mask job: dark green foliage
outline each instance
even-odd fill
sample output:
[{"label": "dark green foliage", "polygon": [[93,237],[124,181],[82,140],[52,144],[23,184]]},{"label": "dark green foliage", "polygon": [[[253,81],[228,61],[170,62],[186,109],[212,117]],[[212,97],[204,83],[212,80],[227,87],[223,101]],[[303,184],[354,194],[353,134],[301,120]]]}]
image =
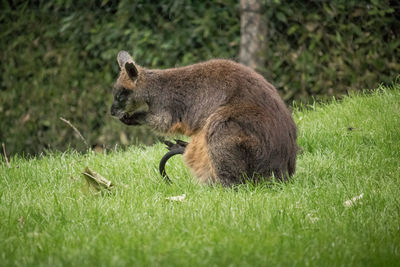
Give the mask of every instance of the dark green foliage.
[{"label": "dark green foliage", "polygon": [[[125,145],[139,142],[147,144],[154,142],[155,138],[146,128],[128,128],[109,116],[111,100],[111,87],[118,74],[116,55],[122,49],[129,51],[141,66],[162,68],[185,65],[217,57],[235,59],[239,51],[240,29],[240,12],[238,2],[233,0],[197,1],[182,0],[140,1],[82,1],[60,0],[51,1],[1,1],[0,11],[0,141],[5,143],[9,154],[20,153],[37,154],[49,148],[63,150],[69,146],[81,151],[87,148],[70,127],[58,118],[66,118],[79,129],[90,145],[112,147],[116,144]],[[268,19],[268,29],[266,57],[268,63],[259,71],[279,89],[286,100],[298,99],[307,100],[310,96],[339,95],[348,91],[375,87],[378,82],[389,83],[400,71],[399,4],[395,1],[296,1],[286,3],[268,0],[264,12]]]},{"label": "dark green foliage", "polygon": [[352,90],[359,90],[373,88],[381,82],[390,83],[396,75],[400,73],[400,2],[384,0],[361,1],[357,0],[347,1],[340,0],[330,1],[290,1],[284,4],[284,1],[275,0],[264,10],[268,20],[269,33],[267,49],[265,52],[268,63],[262,73],[280,89],[285,100],[294,99],[307,100],[311,96],[321,99],[325,96],[336,96],[344,94]]}]

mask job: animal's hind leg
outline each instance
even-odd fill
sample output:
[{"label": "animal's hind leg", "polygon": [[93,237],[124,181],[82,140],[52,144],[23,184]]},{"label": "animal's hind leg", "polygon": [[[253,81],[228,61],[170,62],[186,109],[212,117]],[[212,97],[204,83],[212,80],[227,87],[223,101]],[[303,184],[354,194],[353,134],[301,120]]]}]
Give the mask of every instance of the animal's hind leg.
[{"label": "animal's hind leg", "polygon": [[229,186],[236,184],[243,183],[246,178],[253,178],[254,173],[251,173],[255,170],[256,158],[257,142],[254,136],[248,135],[238,127],[237,123],[229,122],[224,122],[218,130],[208,135],[207,141],[209,146],[209,153],[212,165],[218,180],[225,186]]},{"label": "animal's hind leg", "polygon": [[208,184],[216,182],[216,178],[214,170],[211,163],[208,148],[205,137],[205,133],[206,132],[202,131],[192,136],[190,143],[186,145],[184,156],[185,161],[191,169],[201,183],[205,183]]},{"label": "animal's hind leg", "polygon": [[230,186],[234,184],[244,183],[243,182],[245,178],[252,175],[248,173],[249,165],[246,158],[241,155],[241,150],[235,142],[231,139],[223,142],[218,145],[210,147],[210,155],[211,163],[215,171],[215,175],[222,185],[226,186]]}]

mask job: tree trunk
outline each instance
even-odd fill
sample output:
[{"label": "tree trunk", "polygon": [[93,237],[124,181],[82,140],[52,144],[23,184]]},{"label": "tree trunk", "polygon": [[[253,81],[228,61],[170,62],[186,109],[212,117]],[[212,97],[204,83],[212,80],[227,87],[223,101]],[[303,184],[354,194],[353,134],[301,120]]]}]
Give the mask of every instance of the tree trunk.
[{"label": "tree trunk", "polygon": [[241,18],[241,37],[239,57],[239,62],[252,68],[257,69],[262,67],[266,59],[262,56],[262,51],[266,46],[266,35],[267,29],[265,20],[262,16],[262,0],[240,0]]}]

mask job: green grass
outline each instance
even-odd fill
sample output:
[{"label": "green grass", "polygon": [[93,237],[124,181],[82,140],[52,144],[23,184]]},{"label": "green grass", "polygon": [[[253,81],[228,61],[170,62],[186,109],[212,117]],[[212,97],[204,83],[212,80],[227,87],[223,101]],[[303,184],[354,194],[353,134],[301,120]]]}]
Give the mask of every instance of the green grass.
[{"label": "green grass", "polygon": [[[106,154],[89,153],[83,156],[72,152],[51,154],[33,159],[13,158],[9,169],[3,159],[0,163],[0,266],[7,266],[188,266],[275,266],[279,265],[322,266],[399,266],[400,256],[400,83],[390,88],[381,88],[372,93],[352,96],[339,101],[295,111],[295,117],[299,130],[298,142],[302,150],[298,157],[297,171],[291,182],[284,184],[242,185],[232,189],[197,185],[178,155],[168,162],[167,170],[174,183],[169,186],[162,181],[157,170],[158,161],[166,151],[161,144],[146,148],[131,147],[128,151],[117,151]],[[98,195],[85,190],[85,184],[80,174],[87,165],[116,184],[113,194]],[[350,207],[345,207],[344,202],[362,193],[363,198]],[[183,202],[170,202],[165,197],[187,194]]]}]

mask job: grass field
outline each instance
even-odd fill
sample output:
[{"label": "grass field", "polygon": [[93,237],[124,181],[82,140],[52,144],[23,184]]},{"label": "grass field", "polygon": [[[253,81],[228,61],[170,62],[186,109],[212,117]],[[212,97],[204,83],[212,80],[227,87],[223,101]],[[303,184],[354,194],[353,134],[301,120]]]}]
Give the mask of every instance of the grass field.
[{"label": "grass field", "polygon": [[[399,266],[400,260],[400,83],[388,88],[381,88],[372,93],[356,95],[328,104],[299,108],[294,114],[299,130],[298,142],[302,150],[298,157],[297,171],[291,182],[285,184],[275,183],[256,185],[242,185],[235,188],[209,187],[196,184],[179,155],[168,161],[167,171],[174,183],[167,186],[158,175],[157,164],[166,150],[161,144],[150,147],[132,147],[127,151],[116,151],[105,154],[88,153],[83,156],[72,152],[51,154],[33,159],[11,158],[9,168],[2,158],[0,162],[0,266],[245,266]],[[96,194],[88,191],[81,173],[88,166],[116,184],[111,194]],[[166,197],[186,194],[184,201],[168,201]],[[353,202],[347,201],[358,196]]]}]

